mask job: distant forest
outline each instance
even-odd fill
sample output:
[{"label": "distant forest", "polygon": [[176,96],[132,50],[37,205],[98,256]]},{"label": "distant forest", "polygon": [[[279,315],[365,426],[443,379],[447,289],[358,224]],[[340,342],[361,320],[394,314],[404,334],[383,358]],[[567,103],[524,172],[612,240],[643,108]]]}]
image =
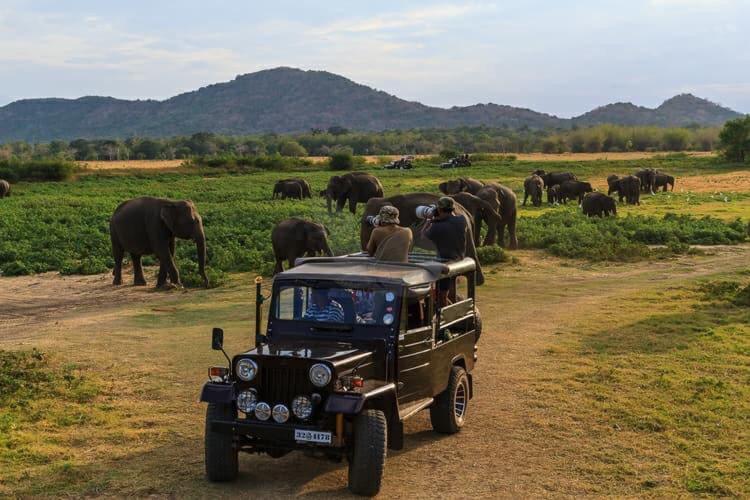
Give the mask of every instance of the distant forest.
[{"label": "distant forest", "polygon": [[681,128],[600,125],[595,127],[548,131],[525,128],[515,129],[503,127],[470,127],[450,129],[403,130],[379,132],[356,132],[335,126],[326,130],[314,129],[306,133],[229,136],[205,133],[161,139],[135,137],[122,140],[95,140],[81,139],[43,143],[12,142],[0,145],[0,159],[34,159],[51,158],[87,161],[101,160],[108,161],[135,159],[184,159],[220,155],[255,156],[279,155],[292,157],[311,156],[327,156],[343,149],[357,155],[443,154],[450,153],[540,153],[655,151],[712,151],[718,146],[720,128],[689,127]]}]

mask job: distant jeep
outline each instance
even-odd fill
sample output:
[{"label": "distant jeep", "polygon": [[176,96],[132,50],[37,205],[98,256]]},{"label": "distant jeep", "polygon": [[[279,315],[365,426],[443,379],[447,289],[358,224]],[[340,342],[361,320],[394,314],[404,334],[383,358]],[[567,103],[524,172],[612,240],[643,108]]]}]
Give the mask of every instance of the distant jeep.
[{"label": "distant jeep", "polygon": [[[449,263],[414,254],[408,263],[382,263],[358,254],[353,256],[299,259],[297,266],[274,277],[266,332],[261,335],[261,303],[264,299],[257,281],[255,348],[233,356],[228,367],[211,367],[200,400],[208,403],[205,430],[205,465],[208,478],[213,481],[228,481],[238,477],[238,452],[264,453],[276,459],[295,449],[336,460],[349,460],[348,486],[355,494],[376,495],[380,488],[387,448],[403,448],[403,422],[428,407],[434,431],[455,434],[464,425],[473,391],[472,371],[476,361],[476,344],[481,332],[481,321],[475,305],[475,263],[471,258]],[[438,304],[437,281],[450,286],[450,304]],[[223,351],[223,331],[215,327],[212,340],[213,349]]]}]

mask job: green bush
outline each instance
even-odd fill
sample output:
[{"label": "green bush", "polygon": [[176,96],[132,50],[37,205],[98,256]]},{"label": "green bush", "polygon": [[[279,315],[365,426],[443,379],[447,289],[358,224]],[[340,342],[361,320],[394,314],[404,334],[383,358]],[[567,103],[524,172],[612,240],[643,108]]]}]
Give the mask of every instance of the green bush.
[{"label": "green bush", "polygon": [[350,170],[354,168],[355,163],[353,155],[348,151],[338,151],[333,153],[330,157],[329,162],[329,166],[331,170],[341,171],[342,170]]},{"label": "green bush", "polygon": [[13,182],[24,181],[62,181],[70,178],[76,168],[75,164],[61,160],[33,160],[23,161],[15,159],[8,160],[0,160],[0,178]]},{"label": "green bush", "polygon": [[479,260],[482,265],[496,264],[510,261],[511,259],[505,250],[498,246],[492,245],[477,248],[477,253]]},{"label": "green bush", "polygon": [[278,154],[273,155],[251,156],[238,156],[230,155],[207,156],[195,158],[186,163],[187,166],[202,167],[227,171],[245,172],[255,170],[279,171],[300,169],[312,166],[312,162],[308,159],[289,156],[282,156]]}]

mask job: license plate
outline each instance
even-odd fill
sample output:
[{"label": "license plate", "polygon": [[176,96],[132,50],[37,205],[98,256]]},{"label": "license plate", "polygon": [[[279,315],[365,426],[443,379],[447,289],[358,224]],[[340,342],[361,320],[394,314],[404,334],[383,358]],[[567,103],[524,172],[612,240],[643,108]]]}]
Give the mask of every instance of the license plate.
[{"label": "license plate", "polygon": [[306,442],[311,442],[323,444],[331,444],[332,440],[332,432],[324,432],[314,431],[299,429],[295,429],[294,434],[295,441]]}]

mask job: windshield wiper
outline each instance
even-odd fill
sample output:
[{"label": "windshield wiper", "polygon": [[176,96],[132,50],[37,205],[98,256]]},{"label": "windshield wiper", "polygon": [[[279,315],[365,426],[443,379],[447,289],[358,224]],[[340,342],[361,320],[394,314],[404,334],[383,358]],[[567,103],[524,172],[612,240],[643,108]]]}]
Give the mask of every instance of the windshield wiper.
[{"label": "windshield wiper", "polygon": [[349,325],[340,325],[331,324],[327,325],[314,325],[310,328],[317,330],[328,331],[350,332],[353,330],[353,326]]}]

